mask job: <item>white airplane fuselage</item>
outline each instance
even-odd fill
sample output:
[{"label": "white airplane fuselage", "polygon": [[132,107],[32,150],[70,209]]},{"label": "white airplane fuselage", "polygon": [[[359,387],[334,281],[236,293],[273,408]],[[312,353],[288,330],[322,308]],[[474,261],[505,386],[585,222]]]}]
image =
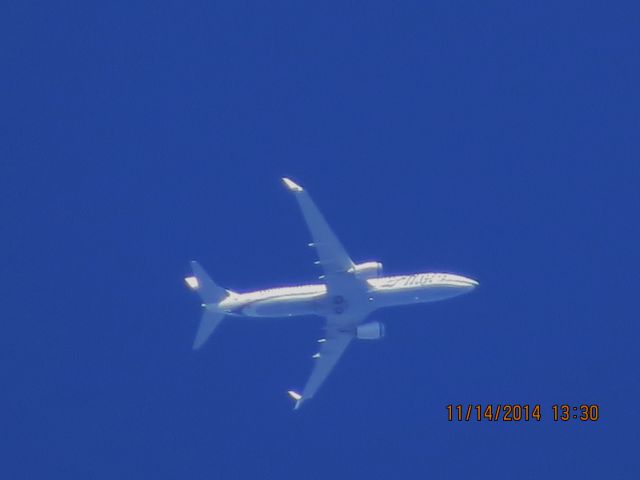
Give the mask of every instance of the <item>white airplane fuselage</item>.
[{"label": "white airplane fuselage", "polygon": [[325,318],[323,338],[318,339],[318,351],[311,356],[315,364],[302,391],[287,390],[288,395],[295,401],[295,410],[315,395],[352,340],[378,340],[385,336],[385,327],[380,321],[367,321],[368,316],[378,308],[439,301],[472,291],[478,284],[475,280],[460,275],[445,273],[418,273],[406,275],[384,276],[382,263],[374,261],[355,263],[328,224],[308,193],[289,178],[282,178],[284,185],[296,198],[313,241],[307,245],[315,249],[318,260],[314,263],[322,269],[321,283],[274,288],[244,293],[238,293],[221,287],[215,283],[197,261],[191,261],[193,275],[185,278],[187,285],[199,295],[203,309],[193,345],[193,349],[200,349],[226,316],[269,317],[319,316]]},{"label": "white airplane fuselage", "polygon": [[371,311],[385,307],[437,301],[457,296],[473,290],[478,284],[475,280],[463,276],[443,273],[418,273],[414,274],[370,278],[362,281],[366,286],[363,291],[345,298],[341,295],[332,296],[328,294],[326,284],[313,284],[275,288],[244,293],[232,293],[216,307],[230,315],[253,317],[285,317],[311,315],[325,316],[345,313],[350,310]]}]

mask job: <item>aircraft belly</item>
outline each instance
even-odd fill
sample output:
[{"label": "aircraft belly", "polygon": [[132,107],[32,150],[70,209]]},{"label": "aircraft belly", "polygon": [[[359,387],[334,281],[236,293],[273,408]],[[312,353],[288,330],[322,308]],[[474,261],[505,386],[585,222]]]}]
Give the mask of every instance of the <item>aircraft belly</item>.
[{"label": "aircraft belly", "polygon": [[402,288],[380,289],[376,290],[376,302],[380,305],[391,305],[432,302],[454,297],[464,293],[468,290],[457,286],[437,285],[431,285],[429,286],[422,286],[414,288]]},{"label": "aircraft belly", "polygon": [[243,313],[251,316],[272,317],[278,317],[297,316],[317,314],[319,309],[317,300],[312,298],[305,299],[273,299],[257,301],[250,304],[243,308]]}]

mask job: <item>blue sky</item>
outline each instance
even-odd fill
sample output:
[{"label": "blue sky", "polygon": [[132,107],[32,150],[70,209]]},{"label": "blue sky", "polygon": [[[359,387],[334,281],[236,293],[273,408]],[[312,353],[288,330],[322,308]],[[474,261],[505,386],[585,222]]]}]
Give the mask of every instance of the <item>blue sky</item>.
[{"label": "blue sky", "polygon": [[[635,3],[516,2],[358,2],[322,4],[306,2],[81,2],[65,4],[9,2],[0,18],[2,104],[0,153],[1,283],[3,293],[2,378],[2,478],[603,478],[635,478],[638,474],[638,241],[639,11]],[[197,258],[220,284],[238,291],[312,281],[318,273],[298,208],[278,180],[287,174],[310,191],[354,259],[381,260],[387,272],[450,271],[477,278],[482,284],[473,294],[442,303],[381,311],[373,316],[388,325],[385,341],[354,344],[314,401],[294,413],[284,391],[304,385],[321,322],[318,318],[228,321],[201,352],[191,352],[200,303],[181,283],[190,259]],[[540,403],[545,415],[540,423],[449,423],[444,406],[449,403]],[[554,423],[549,412],[553,403],[599,403],[602,417],[597,423]]]}]

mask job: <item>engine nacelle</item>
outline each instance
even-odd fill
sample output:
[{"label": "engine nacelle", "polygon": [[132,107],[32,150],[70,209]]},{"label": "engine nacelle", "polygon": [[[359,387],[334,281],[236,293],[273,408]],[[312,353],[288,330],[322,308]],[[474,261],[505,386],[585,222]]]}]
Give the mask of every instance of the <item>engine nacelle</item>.
[{"label": "engine nacelle", "polygon": [[382,263],[373,261],[371,262],[367,262],[355,265],[351,270],[355,275],[357,279],[365,279],[374,278],[382,276],[383,272],[383,267]]},{"label": "engine nacelle", "polygon": [[357,339],[368,340],[377,340],[385,336],[385,327],[383,323],[377,322],[370,322],[361,325],[357,327],[356,333]]}]

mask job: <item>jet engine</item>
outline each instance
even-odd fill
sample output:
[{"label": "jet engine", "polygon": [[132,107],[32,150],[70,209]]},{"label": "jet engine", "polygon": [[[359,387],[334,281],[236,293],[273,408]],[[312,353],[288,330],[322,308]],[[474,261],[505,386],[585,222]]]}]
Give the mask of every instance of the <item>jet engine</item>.
[{"label": "jet engine", "polygon": [[368,322],[370,323],[363,324],[357,327],[356,333],[357,339],[368,340],[377,340],[385,336],[385,328],[383,323],[377,322]]},{"label": "jet engine", "polygon": [[355,265],[351,270],[355,275],[357,279],[365,279],[374,278],[382,276],[383,272],[383,265],[379,262],[372,261]]}]

